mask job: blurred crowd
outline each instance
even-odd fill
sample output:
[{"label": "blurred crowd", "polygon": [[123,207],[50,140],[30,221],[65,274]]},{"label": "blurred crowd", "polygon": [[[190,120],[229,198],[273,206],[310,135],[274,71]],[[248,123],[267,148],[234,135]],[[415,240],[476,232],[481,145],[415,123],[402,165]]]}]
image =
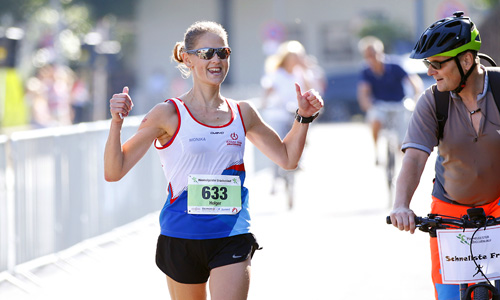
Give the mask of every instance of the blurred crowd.
[{"label": "blurred crowd", "polygon": [[60,65],[51,64],[41,67],[36,74],[27,80],[26,89],[26,100],[31,110],[31,125],[37,128],[72,124],[90,120],[90,109],[89,88],[83,72],[77,73],[68,67]]}]

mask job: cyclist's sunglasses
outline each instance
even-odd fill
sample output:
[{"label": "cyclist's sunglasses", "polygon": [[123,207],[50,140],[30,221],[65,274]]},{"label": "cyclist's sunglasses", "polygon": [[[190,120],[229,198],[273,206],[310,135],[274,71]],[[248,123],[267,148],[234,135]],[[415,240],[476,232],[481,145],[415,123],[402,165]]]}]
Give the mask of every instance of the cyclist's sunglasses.
[{"label": "cyclist's sunglasses", "polygon": [[442,65],[447,62],[455,58],[456,57],[451,57],[449,58],[439,62],[435,61],[430,61],[426,59],[423,59],[423,62],[427,69],[430,66],[432,66],[432,68],[437,70],[441,69]]},{"label": "cyclist's sunglasses", "polygon": [[208,48],[203,48],[191,50],[187,50],[186,53],[192,54],[196,54],[200,59],[209,60],[213,58],[214,54],[218,54],[217,55],[220,59],[224,59],[228,58],[231,53],[231,49],[228,47],[212,48],[206,47]]}]

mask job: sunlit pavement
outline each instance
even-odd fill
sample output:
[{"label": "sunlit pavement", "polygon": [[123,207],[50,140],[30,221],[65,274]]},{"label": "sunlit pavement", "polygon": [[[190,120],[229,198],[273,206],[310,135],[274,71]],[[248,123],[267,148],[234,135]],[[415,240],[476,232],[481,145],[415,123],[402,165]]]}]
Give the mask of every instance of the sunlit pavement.
[{"label": "sunlit pavement", "polygon": [[[275,194],[271,195],[272,173],[267,169],[250,172],[246,181],[250,192],[253,220],[253,231],[264,250],[257,251],[252,262],[252,278],[249,299],[378,299],[391,300],[433,299],[427,235],[421,232],[410,235],[384,223],[389,210],[383,166],[375,166],[374,150],[368,128],[363,124],[317,124],[311,125],[306,149],[296,179],[296,197],[294,210],[287,210],[283,184],[278,183]],[[45,299],[162,299],[169,299],[165,277],[154,265],[154,254],[159,227],[156,212],[116,233],[114,241],[96,246],[57,264],[52,264],[34,271],[34,281],[18,275],[29,293],[6,281],[0,282],[0,300]],[[434,156],[431,156],[412,207],[417,214],[424,215],[428,212],[433,171]]]}]

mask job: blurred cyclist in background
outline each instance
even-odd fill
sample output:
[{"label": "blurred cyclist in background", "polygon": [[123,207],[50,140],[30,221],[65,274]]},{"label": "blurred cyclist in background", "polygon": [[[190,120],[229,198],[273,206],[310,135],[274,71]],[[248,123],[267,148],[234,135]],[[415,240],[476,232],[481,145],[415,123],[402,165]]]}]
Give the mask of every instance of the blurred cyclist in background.
[{"label": "blurred cyclist in background", "polygon": [[[398,133],[401,142],[404,136],[406,125],[404,116],[406,112],[402,101],[406,97],[404,88],[406,80],[413,89],[413,95],[417,98],[423,89],[423,83],[419,76],[415,74],[408,74],[398,63],[392,62],[387,58],[384,52],[384,46],[381,40],[372,36],[366,36],[359,41],[358,46],[360,53],[362,54],[366,64],[361,73],[360,80],[358,84],[358,101],[362,110],[366,112],[366,118],[371,126],[375,149],[376,161],[378,165],[378,155],[377,151],[379,134],[380,130],[390,121],[394,122],[400,130]],[[395,111],[399,120],[388,120],[388,113]]]}]

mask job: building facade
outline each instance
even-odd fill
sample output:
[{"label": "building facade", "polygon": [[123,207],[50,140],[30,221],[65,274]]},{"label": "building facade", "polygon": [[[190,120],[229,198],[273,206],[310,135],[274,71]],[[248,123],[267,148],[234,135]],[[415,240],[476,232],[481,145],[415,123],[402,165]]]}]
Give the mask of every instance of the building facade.
[{"label": "building facade", "polygon": [[133,65],[137,77],[136,98],[136,107],[138,113],[147,112],[154,104],[168,97],[178,96],[180,91],[186,91],[192,80],[183,80],[171,59],[172,50],[177,41],[182,41],[185,30],[194,22],[200,20],[211,20],[221,23],[229,32],[229,43],[233,51],[231,58],[231,67],[227,80],[224,85],[227,91],[224,95],[238,99],[259,97],[259,84],[266,56],[271,53],[276,42],[294,39],[303,43],[308,53],[314,55],[326,73],[352,72],[353,68],[359,68],[361,58],[357,50],[360,32],[375,22],[390,27],[402,36],[403,42],[395,43],[391,51],[403,53],[410,51],[419,34],[430,24],[439,18],[451,15],[455,10],[463,10],[477,22],[483,17],[484,11],[471,4],[478,1],[454,0],[383,0],[379,1],[361,0],[310,0],[306,1],[286,0],[186,0],[182,1],[160,0],[140,0],[138,4],[136,19],[136,55]]}]

